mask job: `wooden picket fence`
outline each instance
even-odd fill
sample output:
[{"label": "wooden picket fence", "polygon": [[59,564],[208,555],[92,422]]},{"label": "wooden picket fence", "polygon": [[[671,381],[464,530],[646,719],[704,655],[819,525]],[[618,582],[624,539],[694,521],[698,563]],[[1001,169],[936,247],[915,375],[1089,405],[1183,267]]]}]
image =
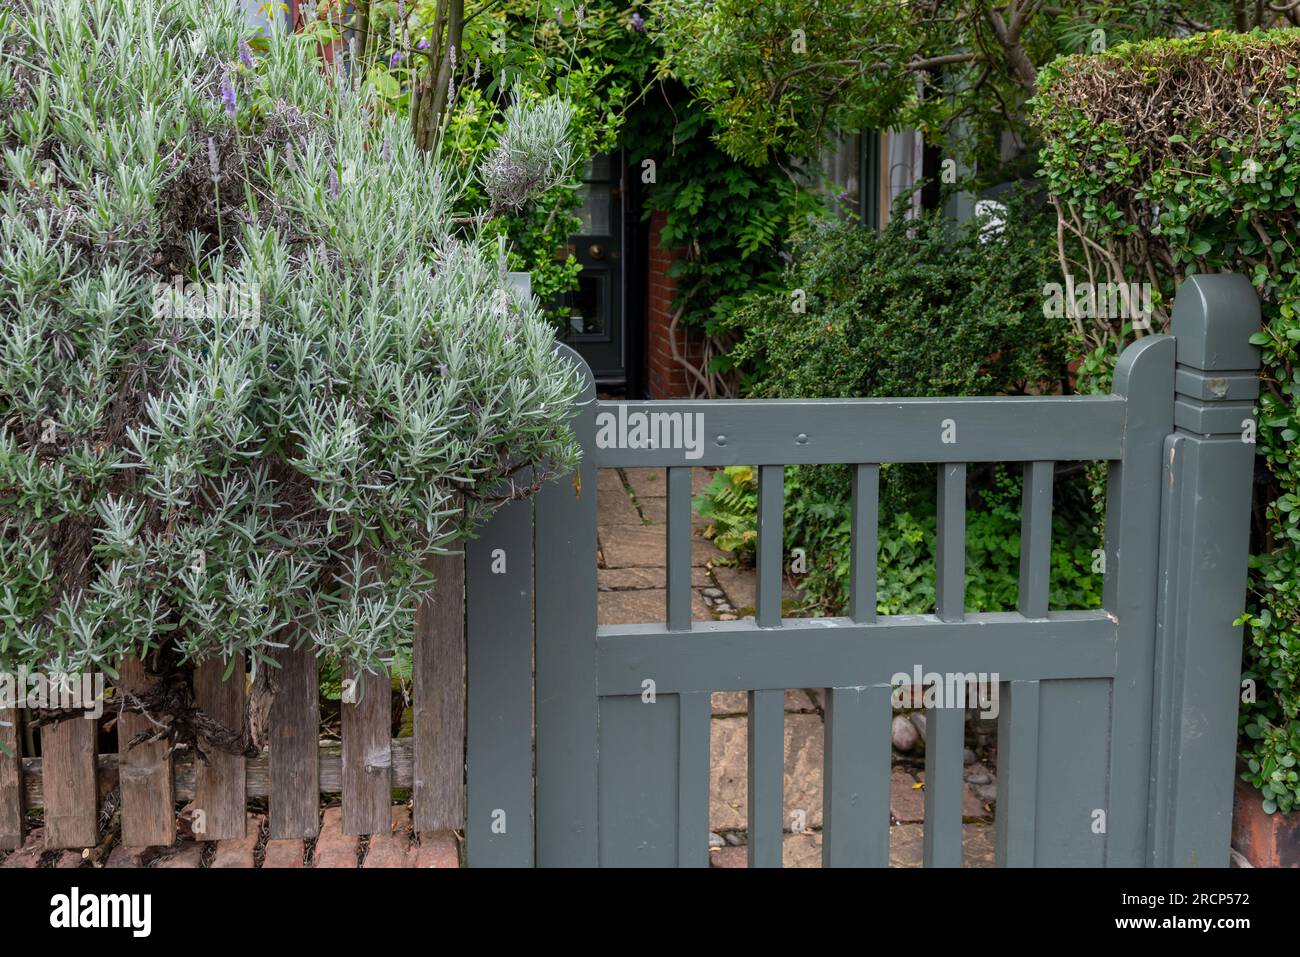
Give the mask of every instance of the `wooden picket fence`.
[{"label": "wooden picket fence", "polygon": [[[465,577],[463,556],[447,556],[430,563],[437,580],[435,594],[418,610],[413,640],[411,737],[391,738],[392,707],[387,674],[365,676],[368,690],[356,704],[341,703],[341,743],[320,741],[318,661],[309,647],[283,651],[277,691],[269,718],[269,746],[254,758],[215,752],[205,764],[184,748],[170,753],[165,741],[128,748],[126,743],[150,726],[146,716],[126,713],[120,718],[118,754],[96,754],[98,721],[75,719],[40,728],[41,757],[22,757],[23,713],[16,709],[0,710],[0,777],[0,851],[23,845],[27,809],[44,808],[44,843],[47,849],[87,848],[100,843],[100,802],[116,788],[120,789],[121,842],[128,847],[172,845],[177,833],[177,802],[191,802],[196,840],[213,841],[244,837],[248,798],[268,800],[270,838],[313,838],[318,834],[322,795],[341,795],[343,832],[352,835],[387,833],[391,822],[392,790],[410,789],[417,832],[463,829],[465,817]],[[247,707],[245,681],[222,680],[227,664],[212,660],[195,669],[194,688],[197,706],[228,727],[241,727]],[[139,661],[122,663],[121,687],[139,692],[148,679]]]}]

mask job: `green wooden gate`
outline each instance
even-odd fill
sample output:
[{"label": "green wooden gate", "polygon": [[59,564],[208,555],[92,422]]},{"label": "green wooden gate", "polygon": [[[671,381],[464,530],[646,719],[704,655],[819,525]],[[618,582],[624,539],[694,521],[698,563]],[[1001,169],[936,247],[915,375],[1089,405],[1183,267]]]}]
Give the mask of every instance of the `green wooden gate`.
[{"label": "green wooden gate", "polygon": [[[467,555],[469,860],[472,865],[707,866],[710,692],[748,691],[748,851],[750,866],[780,866],[783,825],[783,693],[786,688],[827,688],[822,861],[831,867],[888,865],[891,675],[914,670],[999,675],[997,858],[1010,866],[1227,865],[1242,629],[1231,624],[1244,605],[1258,356],[1247,340],[1259,327],[1258,301],[1243,276],[1216,275],[1190,278],[1178,294],[1171,336],[1145,336],[1120,356],[1110,396],[617,403],[596,401],[591,380],[572,424],[586,452],[577,476],[548,484],[534,501],[507,505],[482,531]],[[649,466],[667,470],[667,600],[662,621],[597,628],[596,468]],[[853,465],[852,601],[846,618],[781,619],[783,468],[791,464]],[[691,621],[690,469],[737,464],[759,468],[758,592],[754,621]],[[881,462],[936,463],[939,477],[935,612],[916,616],[876,616],[877,490]],[[1009,614],[964,612],[966,464],[991,461],[1024,463],[1019,607]],[[1103,609],[1048,611],[1054,462],[1108,463]],[[924,861],[928,867],[961,863],[963,708],[928,712]]]}]

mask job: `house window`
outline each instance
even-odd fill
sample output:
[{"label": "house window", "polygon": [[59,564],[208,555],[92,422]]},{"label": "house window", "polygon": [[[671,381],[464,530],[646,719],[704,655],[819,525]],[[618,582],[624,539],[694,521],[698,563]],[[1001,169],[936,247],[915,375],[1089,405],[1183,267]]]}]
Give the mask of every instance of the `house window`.
[{"label": "house window", "polygon": [[860,134],[845,137],[822,154],[820,166],[824,191],[840,216],[857,218],[861,222],[880,228],[884,222],[881,217],[881,147],[882,135],[876,131],[866,131]]}]

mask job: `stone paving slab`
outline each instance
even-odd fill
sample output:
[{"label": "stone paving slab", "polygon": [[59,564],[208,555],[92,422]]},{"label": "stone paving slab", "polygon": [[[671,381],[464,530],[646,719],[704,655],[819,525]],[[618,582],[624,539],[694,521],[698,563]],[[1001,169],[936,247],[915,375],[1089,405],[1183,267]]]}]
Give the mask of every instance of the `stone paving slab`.
[{"label": "stone paving slab", "polygon": [[[919,824],[904,824],[891,828],[890,867],[923,867],[924,827]],[[992,825],[964,824],[962,830],[963,854],[962,867],[982,868],[995,866],[995,834]]]},{"label": "stone paving slab", "polygon": [[620,492],[626,496],[626,491],[620,470],[608,468],[597,469],[597,486],[599,492]]},{"label": "stone paving slab", "polygon": [[627,484],[631,486],[638,502],[651,498],[663,498],[667,496],[666,477],[666,470],[662,468],[623,468],[622,472]]},{"label": "stone paving slab", "polygon": [[[666,539],[664,526],[622,526],[599,527],[598,537],[606,568],[635,567],[666,567]],[[697,534],[691,538],[692,565],[701,566],[711,561],[716,563],[727,556],[714,545]]]},{"label": "stone paving slab", "polygon": [[601,526],[638,526],[644,524],[636,506],[621,486],[616,489],[607,490],[602,488],[598,489],[598,521]]},{"label": "stone paving slab", "polygon": [[[711,721],[710,802],[710,829],[715,832],[742,830],[747,827],[747,720],[743,718],[715,718]],[[823,759],[824,739],[821,717],[815,714],[788,714],[785,720],[784,816],[803,810],[805,828],[820,828],[822,819]],[[788,816],[784,824],[788,828],[791,822]]]},{"label": "stone paving slab", "polygon": [[[662,622],[666,620],[667,589],[644,589],[605,592],[598,596],[598,625],[636,624]],[[712,620],[712,616],[696,590],[692,590],[692,619],[700,621]]]}]

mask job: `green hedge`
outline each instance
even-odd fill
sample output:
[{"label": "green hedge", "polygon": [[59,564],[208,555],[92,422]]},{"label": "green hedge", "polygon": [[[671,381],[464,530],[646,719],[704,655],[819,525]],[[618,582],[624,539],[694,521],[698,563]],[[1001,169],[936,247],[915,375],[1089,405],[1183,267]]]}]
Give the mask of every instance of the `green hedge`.
[{"label": "green hedge", "polygon": [[[1124,45],[1097,56],[1063,58],[1042,72],[1034,119],[1043,136],[1042,169],[1061,215],[1064,268],[1086,271],[1090,262],[1103,279],[1158,282],[1158,303],[1168,304],[1177,283],[1191,274],[1233,270],[1249,276],[1262,297],[1265,331],[1255,337],[1263,352],[1258,448],[1264,467],[1257,491],[1249,605],[1242,619],[1251,634],[1244,661],[1241,753],[1249,780],[1262,791],[1266,810],[1291,810],[1300,800],[1300,559],[1300,462],[1296,456],[1300,386],[1300,265],[1296,251],[1300,208],[1300,29],[1242,34],[1214,33],[1177,40]],[[1093,321],[1080,327],[1092,383],[1101,388],[1129,331]],[[1154,326],[1164,328],[1168,310],[1158,304]]]}]

